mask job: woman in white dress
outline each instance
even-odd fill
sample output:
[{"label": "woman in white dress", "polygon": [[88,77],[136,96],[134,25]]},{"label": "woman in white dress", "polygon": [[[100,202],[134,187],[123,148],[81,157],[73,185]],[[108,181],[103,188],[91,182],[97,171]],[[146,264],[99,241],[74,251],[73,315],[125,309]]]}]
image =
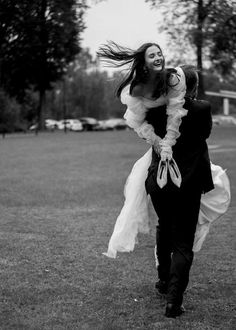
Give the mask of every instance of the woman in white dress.
[{"label": "woman in white dress", "polygon": [[[132,64],[128,74],[118,88],[117,92],[117,96],[121,98],[121,102],[127,105],[128,108],[124,116],[128,125],[136,131],[139,136],[147,141],[160,155],[162,160],[172,159],[172,147],[175,143],[179,135],[179,128],[182,116],[186,116],[187,112],[183,107],[186,88],[184,72],[179,68],[165,68],[165,60],[161,49],[159,45],[155,43],[145,43],[135,51],[118,45],[112,42],[102,47],[97,54],[102,59],[118,67],[129,64]],[[167,103],[167,110],[168,118],[165,137],[162,139],[154,133],[153,127],[145,121],[146,114],[149,108],[158,107]]]}]

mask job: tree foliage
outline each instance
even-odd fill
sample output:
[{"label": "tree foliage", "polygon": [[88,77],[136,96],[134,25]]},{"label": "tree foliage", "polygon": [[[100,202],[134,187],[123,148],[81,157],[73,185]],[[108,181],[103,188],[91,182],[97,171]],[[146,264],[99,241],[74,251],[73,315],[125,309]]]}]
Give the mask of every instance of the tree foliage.
[{"label": "tree foliage", "polygon": [[[197,66],[202,70],[204,60],[211,60],[213,66],[223,74],[230,72],[233,67],[233,57],[235,57],[236,45],[235,40],[236,18],[235,20],[236,8],[236,0],[196,0],[192,1],[186,0],[144,0],[149,3],[153,8],[157,8],[162,15],[163,19],[160,25],[160,31],[164,31],[167,35],[170,41],[169,45],[175,50],[175,54],[177,53],[181,54],[182,60],[184,52],[188,57],[192,47],[194,50]],[[202,91],[203,93],[203,84],[200,80]]]},{"label": "tree foliage", "polygon": [[20,106],[15,99],[11,98],[8,97],[5,92],[1,89],[0,90],[0,110],[1,108],[0,115],[0,132],[3,136],[4,137],[6,133],[12,132],[20,129],[21,127],[21,131],[26,130],[26,126],[21,119],[21,115]]},{"label": "tree foliage", "polygon": [[[223,14],[218,16],[218,20],[214,20],[215,27],[212,33],[212,43],[210,49],[210,58],[218,72],[219,72],[224,76],[232,74],[232,68],[234,68],[235,61],[236,55],[236,8],[234,13],[230,9],[232,8],[226,8],[225,11],[228,10],[227,15]],[[236,0],[235,2],[235,8],[236,6]]]},{"label": "tree foliage", "polygon": [[0,81],[1,85],[9,94],[17,97],[20,102],[24,99],[26,90],[31,86],[39,92],[39,117],[44,98],[45,91],[51,88],[53,82],[61,78],[66,71],[67,66],[80,51],[80,35],[85,27],[83,19],[84,12],[87,7],[85,0],[0,0]]},{"label": "tree foliage", "polygon": [[[121,117],[123,113],[123,108],[119,101],[115,96],[116,87],[120,78],[120,74],[109,75],[106,71],[102,72],[99,68],[96,62],[92,57],[88,49],[83,49],[77,56],[75,61],[70,65],[64,81],[63,83],[59,82],[55,84],[54,91],[50,92],[49,98],[52,100],[54,105],[49,107],[57,110],[54,113],[57,119],[62,119],[64,115],[63,110],[63,100],[65,100],[66,108],[66,118],[90,117],[94,117],[98,119],[103,119],[113,117]],[[52,115],[49,112],[48,115]]]}]

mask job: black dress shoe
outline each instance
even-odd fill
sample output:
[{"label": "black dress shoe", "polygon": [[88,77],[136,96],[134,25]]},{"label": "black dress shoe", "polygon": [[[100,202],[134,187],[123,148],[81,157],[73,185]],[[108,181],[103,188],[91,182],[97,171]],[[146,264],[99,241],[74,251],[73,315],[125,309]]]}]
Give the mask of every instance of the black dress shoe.
[{"label": "black dress shoe", "polygon": [[167,293],[167,291],[168,283],[166,281],[162,281],[160,280],[156,282],[155,285],[156,290],[157,288],[158,293],[162,295]]},{"label": "black dress shoe", "polygon": [[174,318],[178,316],[179,316],[185,312],[185,310],[183,306],[178,305],[171,303],[167,303],[166,307],[165,316],[170,318]]}]

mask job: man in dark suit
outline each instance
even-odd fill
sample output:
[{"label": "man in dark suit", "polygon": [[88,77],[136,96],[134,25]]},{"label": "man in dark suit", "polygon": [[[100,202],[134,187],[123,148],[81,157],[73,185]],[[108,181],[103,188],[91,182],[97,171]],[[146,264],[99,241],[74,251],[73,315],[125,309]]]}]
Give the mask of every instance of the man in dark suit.
[{"label": "man in dark suit", "polygon": [[[188,112],[187,116],[183,117],[180,129],[181,134],[173,148],[173,157],[177,164],[182,177],[182,182],[180,188],[171,181],[169,173],[167,183],[163,188],[159,187],[156,180],[158,165],[160,161],[160,156],[153,149],[152,156],[152,161],[148,171],[148,176],[145,184],[147,192],[151,197],[152,202],[159,219],[156,234],[157,259],[159,264],[157,269],[159,278],[156,287],[159,293],[166,293],[167,302],[165,315],[168,317],[175,317],[181,315],[183,312],[182,304],[184,291],[186,290],[189,280],[189,274],[193,259],[193,254],[192,250],[200,206],[201,194],[214,189],[211,173],[209,156],[206,140],[210,134],[212,126],[211,108],[209,102],[195,100],[197,92],[198,79],[197,70],[191,66],[182,66],[186,79],[186,84],[187,88],[184,107]],[[153,125],[156,134],[161,137],[165,137],[167,116],[165,106],[155,109],[150,109],[147,114],[146,120]]]}]

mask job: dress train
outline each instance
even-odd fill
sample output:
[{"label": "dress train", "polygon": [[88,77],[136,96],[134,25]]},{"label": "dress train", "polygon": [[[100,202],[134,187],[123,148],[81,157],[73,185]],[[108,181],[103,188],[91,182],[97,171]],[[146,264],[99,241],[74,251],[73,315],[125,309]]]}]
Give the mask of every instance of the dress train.
[{"label": "dress train", "polygon": [[[151,201],[145,190],[145,182],[152,157],[152,147],[141,158],[136,161],[127,179],[124,189],[124,193],[125,201],[120,213],[116,221],[112,235],[109,241],[108,250],[103,254],[111,258],[116,258],[118,252],[128,252],[133,251],[137,240],[137,236],[139,232],[144,233],[149,233],[149,218],[148,203]],[[231,197],[230,188],[230,183],[226,171],[219,166],[211,163],[212,176],[215,188],[213,190],[202,195],[201,200],[199,216],[195,236],[193,251],[196,252],[200,250],[212,223],[226,212],[229,206]]]}]

